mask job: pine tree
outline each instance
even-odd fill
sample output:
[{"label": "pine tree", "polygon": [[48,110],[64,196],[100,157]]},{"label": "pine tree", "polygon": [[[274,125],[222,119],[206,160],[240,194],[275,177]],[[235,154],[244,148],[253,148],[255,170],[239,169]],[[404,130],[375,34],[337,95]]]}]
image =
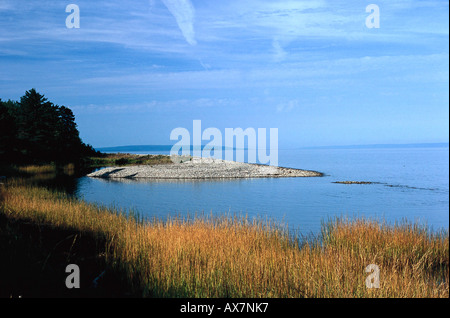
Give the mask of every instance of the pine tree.
[{"label": "pine tree", "polygon": [[55,162],[74,162],[86,156],[98,155],[92,146],[84,144],[79,136],[74,114],[68,107],[55,105],[46,99],[44,95],[39,94],[35,89],[31,89],[22,96],[19,102],[9,101],[5,103],[0,101],[0,161],[8,161],[41,163],[54,161]]}]

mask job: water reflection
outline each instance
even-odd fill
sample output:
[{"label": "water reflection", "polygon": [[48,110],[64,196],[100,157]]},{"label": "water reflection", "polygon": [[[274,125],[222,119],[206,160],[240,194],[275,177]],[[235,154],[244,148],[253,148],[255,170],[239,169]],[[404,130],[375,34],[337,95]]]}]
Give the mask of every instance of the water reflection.
[{"label": "water reflection", "polygon": [[85,168],[83,169],[70,171],[66,171],[63,169],[59,169],[46,173],[42,173],[34,175],[30,177],[23,177],[27,182],[53,190],[64,192],[71,196],[78,196],[79,192],[80,181],[86,174],[90,173],[97,169],[91,168]]},{"label": "water reflection", "polygon": [[[255,179],[257,178],[217,178],[211,179],[213,178],[197,179],[185,179],[163,178],[92,178],[90,179],[97,180],[100,182],[106,183],[129,184],[141,184],[162,183],[167,184],[165,183],[178,184],[187,184],[224,183],[240,183],[246,180]],[[91,178],[87,177],[85,178]]]}]

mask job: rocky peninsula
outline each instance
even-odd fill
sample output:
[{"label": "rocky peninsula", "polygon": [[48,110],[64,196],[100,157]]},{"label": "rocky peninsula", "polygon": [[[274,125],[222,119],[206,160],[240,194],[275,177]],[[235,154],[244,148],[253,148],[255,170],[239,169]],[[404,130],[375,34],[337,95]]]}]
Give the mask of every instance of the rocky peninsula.
[{"label": "rocky peninsula", "polygon": [[181,161],[168,164],[144,165],[136,165],[117,167],[108,167],[88,174],[89,177],[102,178],[128,178],[132,179],[137,178],[164,179],[195,179],[248,178],[271,178],[294,177],[319,177],[324,174],[314,171],[280,167],[246,163],[208,158],[191,158],[187,161]]}]

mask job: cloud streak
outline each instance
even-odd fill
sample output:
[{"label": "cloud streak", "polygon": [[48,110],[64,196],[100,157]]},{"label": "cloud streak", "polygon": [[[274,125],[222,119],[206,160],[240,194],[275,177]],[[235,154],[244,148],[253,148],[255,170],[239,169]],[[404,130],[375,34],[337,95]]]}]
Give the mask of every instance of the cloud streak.
[{"label": "cloud streak", "polygon": [[175,18],[178,25],[181,31],[187,42],[191,45],[196,45],[197,43],[195,36],[194,24],[195,12],[194,6],[192,4],[189,0],[161,0],[167,8],[172,14]]}]

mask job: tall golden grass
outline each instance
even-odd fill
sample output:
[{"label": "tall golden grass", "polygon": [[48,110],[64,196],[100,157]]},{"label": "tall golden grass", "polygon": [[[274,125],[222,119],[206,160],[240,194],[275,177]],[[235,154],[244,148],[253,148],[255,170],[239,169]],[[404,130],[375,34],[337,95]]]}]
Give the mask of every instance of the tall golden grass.
[{"label": "tall golden grass", "polygon": [[[107,265],[122,273],[134,292],[138,291],[145,297],[329,297],[449,297],[449,241],[448,232],[430,233],[425,228],[412,224],[389,225],[362,219],[355,220],[335,219],[324,224],[322,235],[314,240],[299,240],[283,228],[266,221],[224,215],[220,217],[206,216],[147,221],[122,211],[91,204],[69,197],[64,194],[12,180],[5,187],[1,188],[0,211],[11,219],[22,220],[85,232],[93,233],[107,243]],[[380,288],[370,289],[366,287],[366,267],[371,263],[380,267]]]},{"label": "tall golden grass", "polygon": [[91,167],[117,166],[136,165],[148,165],[167,164],[171,164],[173,163],[169,155],[142,155],[119,153],[112,153],[110,154],[104,154],[98,157],[90,157],[85,160],[87,165]]},{"label": "tall golden grass", "polygon": [[51,164],[41,165],[21,165],[17,166],[13,165],[0,165],[0,175],[5,175],[11,177],[26,179],[28,183],[44,183],[48,181],[54,180],[58,175],[74,176],[76,172],[76,166],[72,163],[62,165]]}]

